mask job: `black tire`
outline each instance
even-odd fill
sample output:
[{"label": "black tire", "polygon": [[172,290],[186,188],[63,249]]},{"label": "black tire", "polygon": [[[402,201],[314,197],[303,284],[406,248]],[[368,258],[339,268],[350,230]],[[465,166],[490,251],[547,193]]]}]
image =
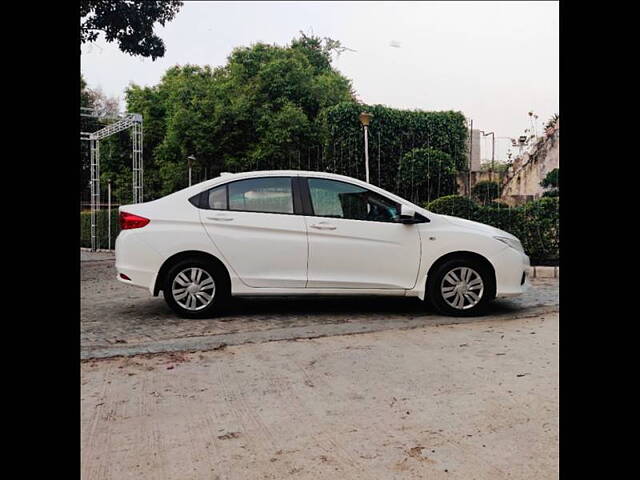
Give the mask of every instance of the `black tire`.
[{"label": "black tire", "polygon": [[[470,258],[452,258],[436,268],[427,281],[427,296],[430,302],[439,313],[450,316],[455,316],[464,317],[481,315],[486,312],[487,305],[495,298],[495,279],[493,274],[489,268],[482,263]],[[453,270],[459,268],[470,268],[476,272],[481,278],[483,286],[481,295],[479,295],[480,299],[477,304],[463,309],[453,307],[446,301],[441,290],[443,279]],[[471,302],[470,298],[466,298],[465,302]],[[448,281],[445,285],[449,285]]]},{"label": "black tire", "polygon": [[[177,314],[185,318],[198,318],[214,316],[218,312],[225,306],[230,295],[230,291],[228,277],[221,267],[213,262],[200,258],[184,258],[168,270],[162,283],[163,295],[168,306]],[[189,310],[182,305],[174,298],[173,287],[176,277],[186,270],[194,268],[200,269],[207,273],[214,282],[215,290],[213,290],[212,300],[205,306],[197,310]],[[198,299],[199,303],[205,303],[200,296]]]}]

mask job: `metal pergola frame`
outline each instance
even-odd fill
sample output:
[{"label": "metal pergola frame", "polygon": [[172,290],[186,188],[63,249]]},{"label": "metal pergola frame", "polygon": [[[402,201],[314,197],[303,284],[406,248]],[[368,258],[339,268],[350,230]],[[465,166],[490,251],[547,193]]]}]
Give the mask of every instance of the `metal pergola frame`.
[{"label": "metal pergola frame", "polygon": [[[143,203],[143,118],[141,114],[135,113],[128,113],[122,116],[116,117],[116,121],[95,132],[80,132],[80,140],[90,141],[90,168],[91,204],[91,250],[96,252],[98,245],[97,216],[100,207],[100,141],[103,139],[127,129],[132,129],[132,171],[133,203]],[[96,116],[93,110],[86,108],[81,108],[81,116],[90,117]]]}]

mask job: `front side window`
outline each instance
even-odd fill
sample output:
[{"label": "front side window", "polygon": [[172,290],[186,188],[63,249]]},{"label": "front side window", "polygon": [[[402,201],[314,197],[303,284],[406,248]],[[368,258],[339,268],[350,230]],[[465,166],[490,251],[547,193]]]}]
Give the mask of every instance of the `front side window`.
[{"label": "front side window", "polygon": [[389,222],[394,222],[399,213],[399,204],[376,193],[361,187],[343,182],[324,179],[309,178],[308,182],[314,215],[318,216],[370,221]]},{"label": "front side window", "polygon": [[229,210],[271,213],[293,213],[293,199],[291,178],[275,177],[262,178],[242,180],[227,184],[228,192],[228,206]]}]

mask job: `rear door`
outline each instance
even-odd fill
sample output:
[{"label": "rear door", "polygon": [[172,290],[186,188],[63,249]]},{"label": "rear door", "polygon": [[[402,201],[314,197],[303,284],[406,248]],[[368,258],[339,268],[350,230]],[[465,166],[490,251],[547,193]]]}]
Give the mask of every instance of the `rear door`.
[{"label": "rear door", "polygon": [[296,212],[299,207],[294,197],[292,177],[261,177],[234,181],[214,188],[204,193],[204,205],[207,209],[200,210],[201,219],[211,240],[222,253],[224,257],[245,284],[252,287],[293,288],[304,288],[307,280],[307,237],[304,217]]},{"label": "rear door", "polygon": [[330,179],[300,177],[301,182],[307,182],[313,216],[306,216],[309,241],[309,259],[307,288],[352,288],[409,289],[414,287],[420,263],[421,244],[417,225],[400,224],[393,221],[399,213],[399,205],[394,201],[360,186]]}]

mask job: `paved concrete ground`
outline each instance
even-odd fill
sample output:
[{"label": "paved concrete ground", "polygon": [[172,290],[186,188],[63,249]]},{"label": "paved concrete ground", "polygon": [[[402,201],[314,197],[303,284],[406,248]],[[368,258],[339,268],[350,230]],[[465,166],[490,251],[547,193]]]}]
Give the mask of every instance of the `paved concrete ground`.
[{"label": "paved concrete ground", "polygon": [[[89,360],[81,363],[81,476],[82,480],[141,479],[145,480],[346,479],[437,479],[492,480],[511,479],[544,480],[558,477],[558,313],[550,313],[517,319],[511,315],[453,325],[429,325],[407,330],[389,329],[365,334],[239,345],[206,352],[164,354]],[[131,295],[127,301],[157,313],[153,325],[174,324],[176,331],[188,331],[161,307],[160,300],[143,300]],[[423,315],[419,310],[393,303],[382,314],[367,306],[367,314],[400,318]],[[131,307],[126,305],[111,313],[118,303],[105,299],[84,310],[99,309],[111,321]],[[265,316],[283,324],[285,316],[300,317],[284,301]],[[223,325],[246,321],[255,325],[264,315],[255,313],[229,319]],[[129,312],[126,322],[137,322],[141,314]],[[195,322],[194,329],[218,329],[217,322],[206,327]],[[324,311],[316,315],[321,318],[337,314]]]},{"label": "paved concrete ground", "polygon": [[147,290],[129,286],[116,281],[113,254],[106,252],[92,253],[81,251],[81,359],[156,352],[208,350],[222,344],[233,345],[296,338],[308,338],[456,323],[475,323],[492,319],[511,319],[556,310],[558,302],[558,280],[551,278],[533,279],[533,288],[523,296],[510,300],[495,301],[487,317],[465,319],[440,316],[417,299],[407,298],[334,298],[240,299],[233,301],[224,313],[212,319],[187,320],[177,317],[167,306],[162,297],[151,297]]},{"label": "paved concrete ground", "polygon": [[81,476],[83,480],[140,479],[144,480],[327,479],[557,479],[558,472],[558,279],[536,279],[529,293],[515,300],[496,302],[488,316],[466,319],[439,316],[415,299],[388,298],[344,299],[248,299],[235,301],[221,317],[188,321],[175,316],[160,298],[149,297],[148,292],[116,282],[112,254],[81,252],[81,424]]}]

